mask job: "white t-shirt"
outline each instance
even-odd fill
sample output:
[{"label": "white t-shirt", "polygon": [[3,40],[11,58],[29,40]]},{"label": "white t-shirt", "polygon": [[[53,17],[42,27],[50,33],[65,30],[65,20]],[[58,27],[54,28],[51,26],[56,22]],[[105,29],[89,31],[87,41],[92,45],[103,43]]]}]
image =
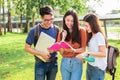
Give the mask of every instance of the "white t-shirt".
[{"label": "white t-shirt", "polygon": [[[101,45],[105,45],[105,39],[103,35],[101,35],[103,34],[99,32],[97,33],[92,37],[88,43],[88,51],[91,52],[99,52],[99,46]],[[102,70],[105,70],[107,65],[107,56],[105,57],[95,57],[95,62],[88,62],[90,65],[95,66]],[[106,50],[106,56],[107,54],[107,48]]]}]

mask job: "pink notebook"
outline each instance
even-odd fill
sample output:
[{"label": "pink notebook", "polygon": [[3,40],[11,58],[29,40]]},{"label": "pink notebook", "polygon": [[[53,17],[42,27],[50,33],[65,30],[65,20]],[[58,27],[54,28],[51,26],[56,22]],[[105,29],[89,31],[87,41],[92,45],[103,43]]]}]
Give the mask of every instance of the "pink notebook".
[{"label": "pink notebook", "polygon": [[61,48],[67,48],[68,49],[72,47],[67,43],[68,42],[63,41],[55,43],[48,48],[50,50],[56,51],[60,49]]}]

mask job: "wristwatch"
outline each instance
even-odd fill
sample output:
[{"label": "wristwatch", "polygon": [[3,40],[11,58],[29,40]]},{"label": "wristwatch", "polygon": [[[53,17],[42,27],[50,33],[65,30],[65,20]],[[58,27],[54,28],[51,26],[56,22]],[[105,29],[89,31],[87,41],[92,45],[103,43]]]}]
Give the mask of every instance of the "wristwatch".
[{"label": "wristwatch", "polygon": [[87,52],[87,56],[90,56],[90,53],[92,52]]}]

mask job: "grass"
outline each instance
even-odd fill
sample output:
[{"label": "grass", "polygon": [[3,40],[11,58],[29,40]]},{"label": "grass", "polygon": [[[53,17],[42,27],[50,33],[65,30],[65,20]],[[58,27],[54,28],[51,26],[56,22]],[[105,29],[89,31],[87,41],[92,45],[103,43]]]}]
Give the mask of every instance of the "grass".
[{"label": "grass", "polygon": [[[106,27],[108,33],[109,32],[120,32],[120,27]],[[104,26],[103,28],[102,26],[103,30],[105,30]]]},{"label": "grass", "polygon": [[[25,41],[27,34],[23,34],[11,33],[7,33],[7,35],[0,36],[0,80],[34,80],[34,57],[31,55],[25,52],[24,49]],[[120,78],[120,68],[119,70],[120,64],[120,56],[117,60],[117,70],[115,78],[115,80],[119,80]],[[57,79],[55,80],[61,80],[60,67],[61,56],[59,54],[58,64],[59,62],[59,67],[57,75]],[[113,40],[109,40],[109,44],[119,47],[120,47],[120,41]],[[82,80],[85,80],[85,75],[86,63],[84,63],[83,76]],[[105,80],[111,80],[111,76],[107,74],[106,73]]]},{"label": "grass", "polygon": [[120,32],[120,27],[107,27],[107,31],[110,32]]},{"label": "grass", "polygon": [[[0,65],[1,63],[0,68],[0,80],[28,80],[26,79],[22,79],[23,76],[24,78],[27,77],[31,76],[31,74],[27,74],[25,73],[30,73],[34,71],[30,68],[33,68],[33,65],[30,64],[33,64],[34,61],[32,56],[25,53],[24,48],[23,50],[25,42],[26,34],[13,34],[7,33],[7,35],[1,36],[0,39]],[[28,79],[30,80],[29,77]]]}]

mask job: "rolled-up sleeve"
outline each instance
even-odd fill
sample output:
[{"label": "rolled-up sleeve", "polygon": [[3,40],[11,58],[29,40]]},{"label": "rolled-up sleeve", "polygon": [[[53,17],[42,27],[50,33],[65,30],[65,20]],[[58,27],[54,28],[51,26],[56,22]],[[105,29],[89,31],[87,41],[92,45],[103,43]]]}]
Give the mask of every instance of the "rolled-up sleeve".
[{"label": "rolled-up sleeve", "polygon": [[34,28],[32,28],[28,34],[28,35],[26,39],[26,43],[30,45],[32,45],[34,42]]}]

